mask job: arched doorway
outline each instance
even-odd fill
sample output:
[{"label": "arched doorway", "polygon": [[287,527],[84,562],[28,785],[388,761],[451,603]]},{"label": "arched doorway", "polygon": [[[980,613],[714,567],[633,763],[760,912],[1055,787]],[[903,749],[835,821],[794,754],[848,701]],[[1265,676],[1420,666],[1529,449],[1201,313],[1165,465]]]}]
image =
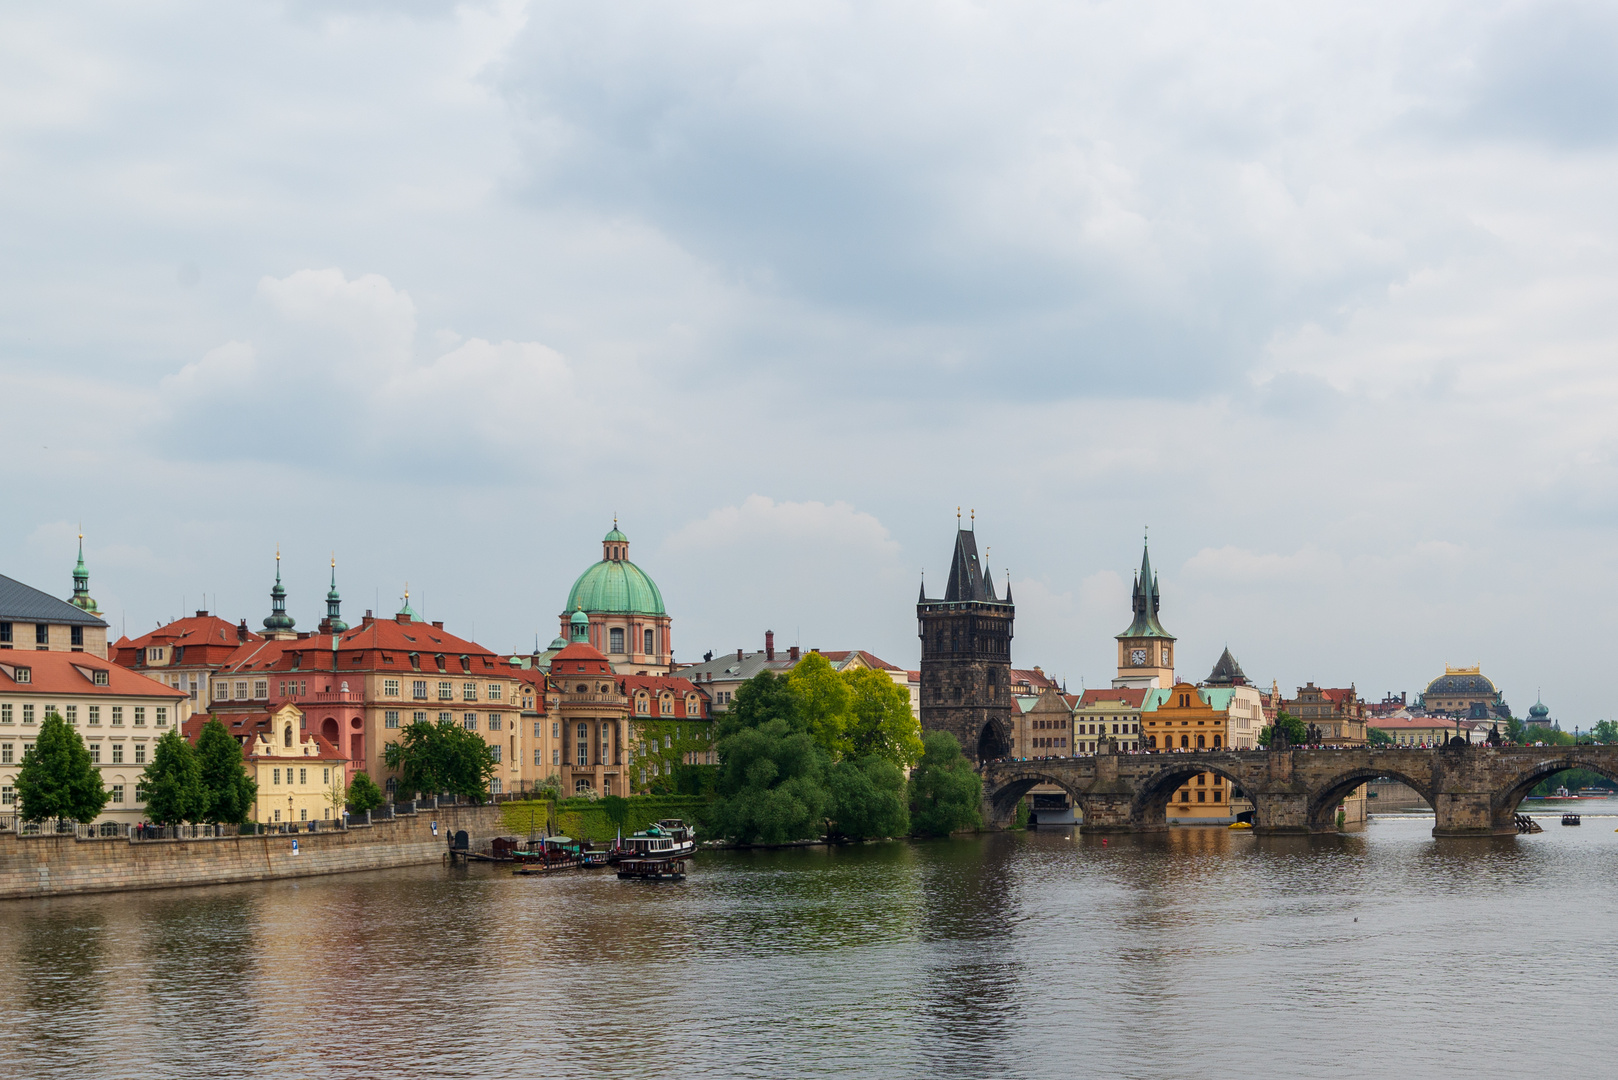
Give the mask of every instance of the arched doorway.
[{"label": "arched doorway", "polygon": [[992,718],[982,727],[977,744],[977,758],[979,762],[992,761],[1008,757],[1011,753],[1010,741],[1004,725],[998,718]]},{"label": "arched doorway", "polygon": [[339,739],[339,726],[334,717],[327,717],[322,722],[320,732],[324,739],[335,746],[340,746]]}]

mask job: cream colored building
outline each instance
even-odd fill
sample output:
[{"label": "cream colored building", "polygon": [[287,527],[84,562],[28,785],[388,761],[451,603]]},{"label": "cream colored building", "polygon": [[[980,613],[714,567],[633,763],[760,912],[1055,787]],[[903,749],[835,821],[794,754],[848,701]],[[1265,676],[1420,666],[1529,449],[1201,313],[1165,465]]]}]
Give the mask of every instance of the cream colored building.
[{"label": "cream colored building", "polygon": [[288,703],[268,713],[256,723],[243,748],[248,771],[258,785],[252,820],[268,825],[291,824],[304,825],[311,821],[332,821],[341,816],[340,796],[345,759],[330,743],[304,730],[302,711]]},{"label": "cream colored building", "polygon": [[15,778],[24,753],[33,745],[45,716],[54,710],[78,732],[111,797],[97,823],[107,825],[109,836],[122,826],[145,820],[139,785],[155,741],[190,717],[190,699],[185,692],[164,686],[93,654],[50,651],[0,653],[0,818],[17,814]]}]

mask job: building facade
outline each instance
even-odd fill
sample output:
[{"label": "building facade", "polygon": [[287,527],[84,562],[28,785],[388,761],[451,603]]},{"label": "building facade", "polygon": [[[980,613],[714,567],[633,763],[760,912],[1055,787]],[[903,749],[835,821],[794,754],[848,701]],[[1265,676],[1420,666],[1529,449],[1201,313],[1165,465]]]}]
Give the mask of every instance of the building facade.
[{"label": "building facade", "polygon": [[1480,666],[1457,668],[1446,665],[1445,673],[1430,683],[1420,698],[1421,707],[1429,714],[1450,716],[1476,720],[1508,720],[1511,714],[1501,692],[1487,677],[1482,675]]},{"label": "building facade", "polygon": [[1367,735],[1366,703],[1360,698],[1352,685],[1348,688],[1334,688],[1316,687],[1311,681],[1298,689],[1296,697],[1285,702],[1284,710],[1312,729],[1312,742],[1346,746],[1364,746]]},{"label": "building facade", "polygon": [[979,761],[999,759],[1012,753],[1011,646],[1015,611],[1009,587],[1003,601],[996,596],[990,575],[980,565],[973,530],[958,529],[945,595],[941,600],[928,600],[923,584],[917,607],[918,631],[921,641],[920,713],[922,730],[943,730],[955,735],[968,759]]},{"label": "building facade", "polygon": [[1132,752],[1142,749],[1144,745],[1141,735],[1141,707],[1149,689],[1122,687],[1118,688],[1088,689],[1079,697],[1074,713],[1075,743],[1078,754],[1094,754],[1102,740],[1113,739],[1121,751]]},{"label": "building facade", "polygon": [[99,617],[94,600],[89,598],[87,573],[84,568],[81,540],[80,560],[74,574],[73,601],[64,601],[0,574],[0,651],[55,651],[83,653],[102,659],[107,659],[107,624]]},{"label": "building facade", "polygon": [[120,827],[144,820],[144,800],[139,786],[155,741],[190,718],[190,699],[184,692],[165,686],[93,654],[51,651],[0,653],[0,815],[17,814],[15,778],[24,753],[33,745],[46,715],[54,711],[79,733],[112,798],[96,822]]},{"label": "building facade", "polygon": [[204,610],[197,610],[194,616],[180,619],[133,639],[122,637],[112,646],[113,657],[117,663],[172,688],[186,691],[196,709],[205,709],[214,696],[213,677],[243,645],[264,640],[247,629],[245,619],[237,626]]}]

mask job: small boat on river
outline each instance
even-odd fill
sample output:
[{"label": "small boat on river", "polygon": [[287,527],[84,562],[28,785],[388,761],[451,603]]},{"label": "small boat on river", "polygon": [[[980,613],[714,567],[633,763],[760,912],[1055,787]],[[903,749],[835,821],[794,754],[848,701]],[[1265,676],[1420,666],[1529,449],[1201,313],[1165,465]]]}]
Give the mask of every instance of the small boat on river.
[{"label": "small boat on river", "polygon": [[548,873],[562,870],[575,869],[586,865],[586,845],[567,836],[553,836],[531,840],[522,849],[511,852],[511,858],[522,865],[513,873],[520,874]]},{"label": "small boat on river", "polygon": [[626,860],[641,858],[679,859],[693,854],[696,848],[694,830],[680,819],[664,819],[620,841],[613,852],[613,861],[621,863]]},{"label": "small boat on river", "polygon": [[1577,799],[1579,797],[1569,793],[1568,789],[1564,786],[1559,786],[1553,794],[1542,796],[1545,801],[1564,801]]}]

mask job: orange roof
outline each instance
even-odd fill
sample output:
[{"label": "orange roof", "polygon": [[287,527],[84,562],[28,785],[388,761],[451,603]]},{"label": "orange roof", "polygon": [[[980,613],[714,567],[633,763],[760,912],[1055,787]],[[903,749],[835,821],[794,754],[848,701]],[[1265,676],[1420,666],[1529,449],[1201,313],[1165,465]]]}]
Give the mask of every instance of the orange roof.
[{"label": "orange roof", "polygon": [[[367,619],[360,626],[337,635],[325,634],[316,633],[289,640],[260,640],[242,645],[226,661],[222,673],[230,674],[265,671],[338,672],[392,672],[448,675],[513,676],[516,672],[505,657],[427,623]],[[435,662],[437,657],[443,656],[446,664],[441,671]],[[417,665],[411,664],[410,656],[417,656]],[[459,662],[464,655],[469,663]]]},{"label": "orange roof", "polygon": [[592,646],[585,642],[575,642],[568,645],[553,656],[550,665],[550,670],[553,675],[572,675],[581,673],[600,674],[613,674],[612,669],[607,657]]},{"label": "orange roof", "polygon": [[1027,683],[1036,688],[1048,688],[1059,689],[1059,684],[1041,672],[1030,669],[1011,669],[1010,678],[1013,683]]},{"label": "orange roof", "polygon": [[[196,616],[179,619],[133,639],[122,637],[114,645],[121,651],[143,650],[148,647],[163,646],[184,646],[187,650],[203,647],[214,649],[235,650],[242,642],[237,626],[217,616],[199,612]],[[247,641],[260,640],[259,636],[248,631]]]},{"label": "orange roof", "polygon": [[[813,650],[835,666],[847,662],[851,657],[858,656],[867,666],[877,669],[889,671],[904,670],[885,661],[866,650],[857,649],[837,651]],[[800,653],[800,661],[805,657],[809,653]]]},{"label": "orange roof", "polygon": [[1102,688],[1098,689],[1086,689],[1079,700],[1079,708],[1109,702],[1115,702],[1126,707],[1137,708],[1141,706],[1148,691],[1144,688]]},{"label": "orange roof", "polygon": [[259,735],[271,735],[275,715],[280,709],[272,709],[246,715],[210,716],[206,714],[195,714],[182,725],[182,734],[188,741],[195,743],[203,727],[211,719],[219,719],[234,739],[242,740],[243,760],[277,761],[330,761],[345,762],[349,760],[334,744],[313,731],[301,730],[296,737],[300,745],[306,741],[313,741],[318,749],[315,755],[273,755],[252,753],[253,739]]},{"label": "orange roof", "polygon": [[701,718],[705,710],[706,694],[700,691],[690,680],[675,676],[620,676],[620,683],[623,693],[630,695],[641,690],[654,694],[659,694],[664,691],[672,691],[676,696],[675,704],[681,717],[685,715],[685,703],[688,695],[695,694],[698,700],[697,712],[692,718]]},{"label": "orange roof", "polygon": [[[0,650],[0,692],[71,695],[85,697],[104,696],[150,698],[176,702],[187,697],[186,691],[166,686],[129,669],[88,653]],[[28,682],[19,682],[14,673],[20,668],[28,669]],[[96,685],[95,671],[106,671],[107,685]]]}]

